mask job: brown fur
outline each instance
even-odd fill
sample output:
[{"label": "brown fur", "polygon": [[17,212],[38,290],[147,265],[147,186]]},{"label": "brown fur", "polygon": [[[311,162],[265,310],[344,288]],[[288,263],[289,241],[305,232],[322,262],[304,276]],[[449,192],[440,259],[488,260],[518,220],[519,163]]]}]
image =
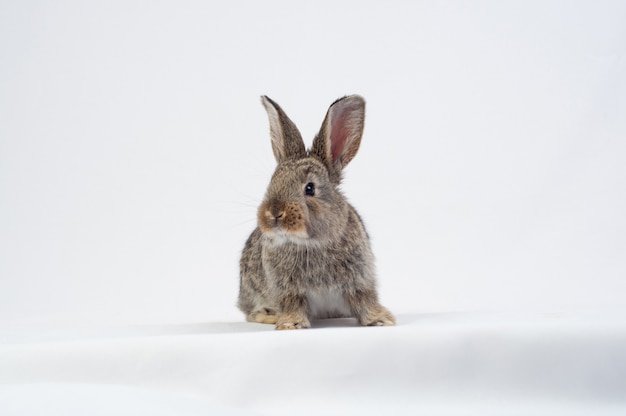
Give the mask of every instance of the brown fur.
[{"label": "brown fur", "polygon": [[[379,303],[376,287],[374,260],[366,231],[358,214],[339,191],[342,170],[357,153],[363,131],[365,103],[360,96],[349,96],[338,100],[332,104],[310,151],[306,152],[300,134],[295,126],[278,105],[265,96],[262,101],[268,113],[272,148],[278,164],[258,211],[258,225],[246,242],[240,262],[240,289],[238,306],[251,322],[276,323],[276,329],[296,329],[310,327],[311,319],[355,316],[361,325],[395,325],[395,317]],[[304,194],[308,183],[314,184],[315,196]]]}]

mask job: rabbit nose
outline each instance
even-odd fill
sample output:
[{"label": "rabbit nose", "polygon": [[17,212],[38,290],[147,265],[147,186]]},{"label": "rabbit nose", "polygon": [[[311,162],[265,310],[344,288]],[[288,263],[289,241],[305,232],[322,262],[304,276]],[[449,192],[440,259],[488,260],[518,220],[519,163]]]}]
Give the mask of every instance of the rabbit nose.
[{"label": "rabbit nose", "polygon": [[277,206],[271,206],[269,212],[270,210],[270,215],[271,215],[273,219],[277,220],[283,217],[285,213],[283,209],[281,207]]}]

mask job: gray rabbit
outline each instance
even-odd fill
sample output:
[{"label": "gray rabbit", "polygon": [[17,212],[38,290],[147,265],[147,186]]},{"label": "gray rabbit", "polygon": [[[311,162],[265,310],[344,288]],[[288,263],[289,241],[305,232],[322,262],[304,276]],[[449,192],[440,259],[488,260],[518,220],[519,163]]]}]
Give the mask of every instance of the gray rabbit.
[{"label": "gray rabbit", "polygon": [[359,324],[372,326],[395,325],[395,317],[378,302],[374,260],[367,234],[360,217],[338,189],[342,178],[342,170],[355,156],[359,148],[364,125],[365,101],[358,94],[338,99],[329,108],[319,133],[315,138],[311,149],[307,151],[297,128],[278,105],[266,96],[262,96],[262,102],[268,114],[272,149],[278,165],[272,177],[263,201],[258,210],[258,225],[246,242],[240,262],[240,288],[238,305],[250,322],[275,324],[277,330],[308,328],[312,319],[356,317]]}]

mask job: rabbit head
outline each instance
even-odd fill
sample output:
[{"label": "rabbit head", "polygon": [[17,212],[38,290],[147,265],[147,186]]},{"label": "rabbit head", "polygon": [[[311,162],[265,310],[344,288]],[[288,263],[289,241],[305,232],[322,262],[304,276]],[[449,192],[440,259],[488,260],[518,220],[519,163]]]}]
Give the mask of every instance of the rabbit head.
[{"label": "rabbit head", "polygon": [[336,100],[329,108],[320,130],[313,142],[311,149],[307,151],[297,128],[278,105],[266,96],[261,97],[269,119],[271,143],[277,165],[263,201],[258,210],[258,220],[259,228],[267,238],[275,243],[283,243],[287,241],[302,244],[323,244],[337,239],[347,220],[348,204],[338,188],[342,178],[342,171],[354,157],[359,149],[364,123],[365,102],[361,96],[353,95]]}]

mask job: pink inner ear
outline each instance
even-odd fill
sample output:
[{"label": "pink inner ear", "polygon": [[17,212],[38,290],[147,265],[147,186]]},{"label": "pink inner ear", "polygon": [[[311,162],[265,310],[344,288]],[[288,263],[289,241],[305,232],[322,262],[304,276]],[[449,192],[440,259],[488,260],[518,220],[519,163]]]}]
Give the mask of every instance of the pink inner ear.
[{"label": "pink inner ear", "polygon": [[346,122],[348,118],[349,112],[343,111],[340,116],[332,118],[331,125],[330,139],[331,141],[331,154],[333,161],[336,161],[341,155],[343,151],[346,140],[350,132],[346,125]]}]

